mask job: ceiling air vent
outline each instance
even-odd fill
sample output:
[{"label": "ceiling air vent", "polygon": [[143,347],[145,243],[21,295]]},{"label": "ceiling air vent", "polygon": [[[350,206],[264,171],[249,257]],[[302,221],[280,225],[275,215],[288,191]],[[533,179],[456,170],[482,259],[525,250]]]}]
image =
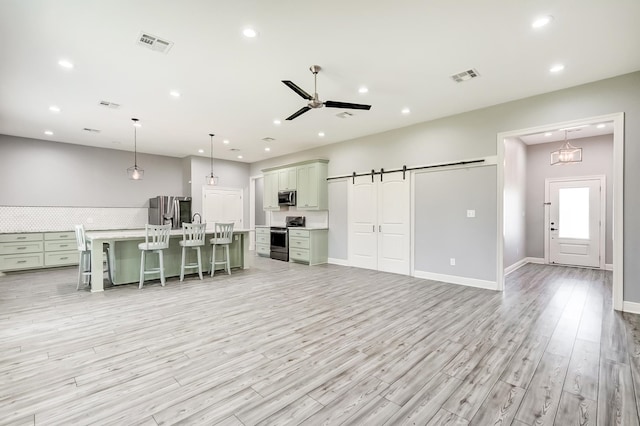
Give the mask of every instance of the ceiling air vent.
[{"label": "ceiling air vent", "polygon": [[146,47],[152,50],[160,52],[166,54],[170,50],[173,45],[173,42],[161,39],[156,36],[143,32],[139,35],[137,43]]},{"label": "ceiling air vent", "polygon": [[99,105],[113,109],[118,109],[120,106],[120,104],[115,103],[103,100],[99,102]]},{"label": "ceiling air vent", "polygon": [[459,83],[470,80],[471,79],[479,77],[479,72],[475,69],[470,69],[465,71],[455,74],[451,76],[451,79],[458,83]]},{"label": "ceiling air vent", "polygon": [[100,130],[96,129],[88,128],[83,128],[83,131],[86,131],[92,133],[100,133]]},{"label": "ceiling air vent", "polygon": [[261,140],[266,142],[270,142],[275,141],[275,139],[271,137],[264,137],[266,138],[262,138]]},{"label": "ceiling air vent", "polygon": [[336,116],[343,119],[352,117],[354,114],[349,112],[345,112],[347,111],[336,114]]}]

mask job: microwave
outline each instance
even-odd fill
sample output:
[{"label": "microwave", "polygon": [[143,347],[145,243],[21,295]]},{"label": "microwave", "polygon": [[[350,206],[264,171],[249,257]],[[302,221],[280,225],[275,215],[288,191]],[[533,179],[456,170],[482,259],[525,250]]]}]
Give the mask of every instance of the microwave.
[{"label": "microwave", "polygon": [[278,194],[278,204],[282,206],[295,206],[296,204],[296,191],[279,191]]}]

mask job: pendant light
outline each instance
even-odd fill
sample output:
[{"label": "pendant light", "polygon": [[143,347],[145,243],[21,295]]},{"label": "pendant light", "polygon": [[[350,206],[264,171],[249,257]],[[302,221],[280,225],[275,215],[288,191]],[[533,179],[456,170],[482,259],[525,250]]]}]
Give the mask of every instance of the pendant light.
[{"label": "pendant light", "polygon": [[138,120],[137,118],[132,118],[134,129],[134,166],[128,168],[127,171],[130,180],[142,180],[144,175],[144,170],[138,167],[137,162],[137,127],[139,127]]},{"label": "pendant light", "polygon": [[582,148],[575,147],[568,141],[567,136],[567,130],[564,130],[565,134],[563,146],[559,149],[555,151],[551,152],[551,158],[550,163],[551,165],[566,164],[573,164],[582,162]]},{"label": "pendant light", "polygon": [[206,176],[206,181],[207,185],[213,186],[218,184],[218,178],[213,172],[213,138],[214,134],[209,134],[211,142],[210,167],[210,174]]}]

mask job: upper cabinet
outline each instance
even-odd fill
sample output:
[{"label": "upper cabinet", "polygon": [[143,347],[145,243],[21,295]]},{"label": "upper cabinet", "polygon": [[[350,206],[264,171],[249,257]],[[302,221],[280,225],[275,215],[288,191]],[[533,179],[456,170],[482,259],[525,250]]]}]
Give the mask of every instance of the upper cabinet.
[{"label": "upper cabinet", "polygon": [[283,169],[278,170],[278,190],[282,191],[291,190],[296,190],[297,184],[297,167],[288,167]]},{"label": "upper cabinet", "polygon": [[297,210],[328,210],[328,195],[327,174],[328,168],[326,162],[314,162],[307,164],[301,165],[297,167],[297,180],[298,184],[297,197]]},{"label": "upper cabinet", "polygon": [[327,183],[328,171],[328,160],[312,160],[263,170],[264,178],[264,199],[263,206],[264,210],[279,210],[277,191],[288,190],[296,190],[297,196],[296,210],[328,210],[328,187]]},{"label": "upper cabinet", "polygon": [[263,206],[263,210],[279,210],[278,198],[279,182],[279,176],[277,171],[273,171],[264,173]]}]

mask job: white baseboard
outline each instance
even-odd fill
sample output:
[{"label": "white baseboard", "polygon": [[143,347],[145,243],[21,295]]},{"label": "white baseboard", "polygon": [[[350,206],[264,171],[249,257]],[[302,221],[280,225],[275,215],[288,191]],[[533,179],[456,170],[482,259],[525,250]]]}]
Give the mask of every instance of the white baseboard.
[{"label": "white baseboard", "polygon": [[526,259],[525,257],[526,263],[541,264],[545,264],[545,262],[544,258],[531,257],[527,257]]},{"label": "white baseboard", "polygon": [[328,263],[331,264],[343,266],[350,266],[349,263],[350,262],[346,259],[330,258],[328,258]]},{"label": "white baseboard", "polygon": [[604,269],[608,271],[613,271],[613,264],[605,264],[605,268]]},{"label": "white baseboard", "polygon": [[462,285],[491,290],[497,290],[497,283],[494,281],[483,280],[471,278],[450,275],[419,271],[414,271],[414,277],[419,278],[426,279],[448,283]]},{"label": "white baseboard", "polygon": [[506,276],[518,269],[527,264],[527,258],[524,258],[519,261],[509,266],[504,269],[504,275]]},{"label": "white baseboard", "polygon": [[626,312],[636,314],[640,314],[640,303],[624,301],[623,304],[623,311]]}]

